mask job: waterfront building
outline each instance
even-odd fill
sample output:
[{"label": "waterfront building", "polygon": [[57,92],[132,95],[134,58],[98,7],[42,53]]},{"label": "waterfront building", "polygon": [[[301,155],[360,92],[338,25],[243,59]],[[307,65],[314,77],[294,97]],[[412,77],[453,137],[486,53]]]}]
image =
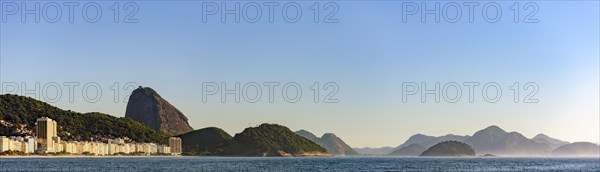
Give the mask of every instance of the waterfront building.
[{"label": "waterfront building", "polygon": [[180,155],[182,153],[181,140],[180,138],[176,137],[170,137],[169,140],[169,146],[171,150],[170,150],[173,155]]},{"label": "waterfront building", "polygon": [[10,150],[10,143],[9,138],[5,136],[1,136],[0,139],[0,152],[2,152]]},{"label": "waterfront building", "polygon": [[75,141],[64,141],[58,136],[57,127],[57,122],[46,117],[36,119],[35,132],[36,137],[28,136],[0,136],[0,152],[9,151],[20,151],[28,154],[37,152],[42,153],[58,153],[60,152],[70,154],[85,154],[101,156],[106,155],[112,155],[120,153],[127,154],[131,154],[135,152],[140,152],[146,155],[163,154],[171,154],[176,155],[181,154],[181,139],[176,137],[169,138],[169,145],[158,145],[154,143],[126,143],[127,138],[118,138],[110,140],[106,142],[91,141],[85,141],[81,142]]},{"label": "waterfront building", "polygon": [[25,136],[24,141],[26,143],[26,147],[27,148],[23,149],[25,153],[30,153],[28,154],[35,153],[36,148],[37,144],[36,139],[35,137],[27,136]]},{"label": "waterfront building", "polygon": [[170,148],[169,146],[163,145],[159,145],[158,148],[158,153],[163,154],[169,154],[171,153]]},{"label": "waterfront building", "polygon": [[[38,151],[42,153],[46,153],[55,152],[54,150],[55,146],[54,145],[54,141],[55,137],[59,137],[57,135],[57,125],[56,121],[46,117],[41,117],[43,118],[38,118],[36,122],[36,135],[38,139],[37,144],[38,142],[37,151]],[[57,139],[60,140],[60,138]]]}]

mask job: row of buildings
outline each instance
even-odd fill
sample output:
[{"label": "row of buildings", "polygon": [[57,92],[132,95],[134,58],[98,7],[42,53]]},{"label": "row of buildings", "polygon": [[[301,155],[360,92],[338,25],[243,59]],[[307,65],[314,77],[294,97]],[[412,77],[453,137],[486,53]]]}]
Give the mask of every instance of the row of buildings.
[{"label": "row of buildings", "polygon": [[182,153],[181,144],[181,139],[176,137],[169,138],[169,145],[163,145],[152,143],[125,143],[124,139],[116,139],[105,142],[95,142],[85,141],[81,142],[75,141],[61,141],[60,137],[57,136],[57,122],[47,117],[43,117],[36,120],[36,137],[28,136],[22,137],[10,136],[12,137],[0,136],[0,152],[11,151],[19,151],[27,154],[38,153],[46,154],[47,153],[63,153],[79,155],[81,154],[96,155],[102,156],[105,155],[126,154],[147,155],[163,154],[164,155],[179,155]]}]

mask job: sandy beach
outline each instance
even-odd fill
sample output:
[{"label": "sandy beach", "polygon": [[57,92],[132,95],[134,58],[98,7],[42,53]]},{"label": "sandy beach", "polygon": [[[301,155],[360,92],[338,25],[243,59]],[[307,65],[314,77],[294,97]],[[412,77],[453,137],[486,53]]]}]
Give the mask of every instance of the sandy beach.
[{"label": "sandy beach", "polygon": [[0,159],[5,158],[166,158],[185,157],[183,156],[94,156],[76,155],[59,155],[55,156],[45,155],[34,155],[18,156],[14,156],[10,155],[12,156],[0,156]]}]

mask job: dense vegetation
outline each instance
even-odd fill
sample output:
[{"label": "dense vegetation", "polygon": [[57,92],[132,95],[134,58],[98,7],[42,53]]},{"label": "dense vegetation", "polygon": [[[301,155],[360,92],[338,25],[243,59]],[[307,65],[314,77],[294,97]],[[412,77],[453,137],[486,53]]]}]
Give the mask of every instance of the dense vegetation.
[{"label": "dense vegetation", "polygon": [[261,124],[260,126],[247,128],[241,133],[236,134],[228,147],[226,151],[226,155],[237,156],[280,156],[284,153],[295,155],[299,154],[315,152],[322,153],[326,153],[325,149],[313,142],[296,134],[287,128],[287,127],[275,124]]},{"label": "dense vegetation", "polygon": [[[94,139],[95,140],[101,140],[111,138],[118,138],[125,137],[137,142],[149,142],[167,144],[168,136],[141,123],[128,118],[118,117],[96,112],[82,114],[68,110],[63,110],[32,98],[22,96],[5,94],[7,95],[0,95],[0,119],[12,125],[6,125],[0,124],[0,135],[10,136],[11,135],[19,135],[32,134],[31,131],[34,131],[37,118],[44,117],[48,117],[56,121],[58,125],[58,135],[64,140],[72,140],[81,141]],[[24,125],[25,130],[21,129],[20,125]]]},{"label": "dense vegetation", "polygon": [[137,89],[143,89],[143,90],[146,94],[153,95],[159,97],[161,96],[153,89],[149,87],[141,87],[141,86]]},{"label": "dense vegetation", "polygon": [[455,141],[445,141],[440,143],[439,143],[431,147],[421,154],[421,156],[475,156],[475,152],[473,148],[466,144],[461,142]]},{"label": "dense vegetation", "polygon": [[184,155],[202,155],[206,156],[215,155],[220,155],[224,154],[225,150],[229,143],[232,139],[232,136],[227,133],[223,130],[219,128],[213,127],[205,128],[189,132],[178,136],[182,141],[182,147]]}]

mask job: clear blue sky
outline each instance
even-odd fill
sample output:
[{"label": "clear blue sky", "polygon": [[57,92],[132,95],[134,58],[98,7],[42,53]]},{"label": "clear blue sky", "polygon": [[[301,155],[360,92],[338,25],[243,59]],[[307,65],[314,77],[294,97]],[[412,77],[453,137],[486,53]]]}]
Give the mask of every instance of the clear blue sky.
[{"label": "clear blue sky", "polygon": [[[139,10],[135,17],[139,23],[112,23],[111,2],[101,1],[103,14],[99,23],[84,22],[80,14],[83,3],[76,8],[75,22],[71,23],[67,21],[68,9],[63,6],[63,17],[58,23],[34,22],[30,14],[27,23],[20,23],[20,15],[7,15],[7,23],[0,23],[0,76],[1,82],[25,83],[30,89],[36,81],[43,85],[52,82],[81,82],[75,91],[75,102],[68,102],[66,87],[63,87],[61,100],[52,104],[62,108],[81,112],[98,111],[117,116],[124,116],[126,104],[121,101],[115,104],[110,86],[115,82],[122,84],[132,82],[153,88],[188,116],[190,124],[196,129],[212,126],[221,127],[232,135],[247,127],[266,122],[283,124],[293,130],[306,129],[318,135],[332,131],[353,147],[397,146],[413,134],[445,135],[449,133],[469,135],[490,125],[497,125],[509,131],[518,131],[528,137],[541,133],[569,141],[584,141],[599,142],[600,128],[599,95],[599,1],[563,1],[537,2],[539,11],[535,15],[538,23],[513,22],[513,12],[509,8],[513,2],[500,2],[503,11],[501,21],[491,24],[481,18],[482,3],[475,11],[475,22],[469,23],[467,18],[468,12],[464,5],[461,22],[449,23],[442,19],[440,23],[433,22],[430,15],[426,23],[419,22],[420,16],[409,16],[407,23],[402,23],[402,2],[386,1],[349,1],[337,2],[339,10],[335,17],[340,23],[313,23],[310,8],[313,2],[299,2],[304,11],[300,22],[290,24],[281,18],[281,5],[276,12],[274,24],[267,21],[268,9],[263,6],[262,20],[256,23],[219,22],[221,16],[209,16],[207,24],[202,22],[202,2],[184,1],[137,1]],[[284,102],[279,93],[275,103],[269,103],[264,95],[259,103],[221,103],[218,96],[210,97],[207,103],[202,102],[202,82],[246,83],[247,82],[298,82],[303,88],[303,98],[296,104]],[[466,90],[463,86],[463,98],[458,103],[432,102],[420,103],[418,95],[410,97],[408,103],[402,103],[402,82],[448,83],[481,82],[480,89],[486,82],[496,82],[503,87],[503,95],[499,103],[486,103],[481,96],[481,90],[476,90],[475,103],[469,103],[466,99]],[[340,91],[335,96],[340,102],[335,104],[313,103],[309,87],[314,83],[337,82]],[[509,89],[513,82],[536,82],[540,89],[535,96],[540,102],[532,104],[512,102],[512,93]],[[96,103],[83,102],[81,86],[90,82],[97,82],[103,89],[102,99]],[[119,99],[124,99],[131,90],[121,89]],[[524,10],[521,2],[520,20],[530,12]],[[121,18],[128,14],[128,10],[121,10]],[[330,11],[321,11],[322,18]],[[528,93],[522,90],[521,97]]]}]

